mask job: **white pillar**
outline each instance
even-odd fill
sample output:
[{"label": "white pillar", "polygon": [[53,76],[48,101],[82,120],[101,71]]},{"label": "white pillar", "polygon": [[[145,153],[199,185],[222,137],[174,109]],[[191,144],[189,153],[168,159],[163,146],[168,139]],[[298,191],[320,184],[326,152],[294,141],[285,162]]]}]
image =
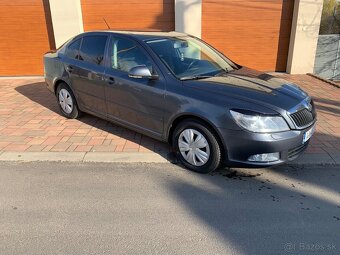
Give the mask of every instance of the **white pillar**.
[{"label": "white pillar", "polygon": [[201,38],[202,8],[202,0],[175,0],[175,29],[176,31],[185,33],[193,35],[197,37]]},{"label": "white pillar", "polygon": [[57,48],[67,41],[67,40],[76,35],[83,32],[83,22],[82,17],[81,4],[80,0],[49,0],[53,27],[54,34],[56,46]]},{"label": "white pillar", "polygon": [[313,73],[316,51],[318,38],[321,19],[322,10],[323,6],[323,0],[295,0],[292,24],[290,40],[288,59],[287,64],[287,72],[293,74]]}]

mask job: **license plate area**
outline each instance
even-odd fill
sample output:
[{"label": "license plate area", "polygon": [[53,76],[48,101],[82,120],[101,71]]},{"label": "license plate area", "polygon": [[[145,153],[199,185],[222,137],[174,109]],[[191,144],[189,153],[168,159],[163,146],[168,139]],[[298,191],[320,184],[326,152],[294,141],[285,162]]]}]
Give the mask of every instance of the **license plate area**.
[{"label": "license plate area", "polygon": [[302,144],[306,143],[312,136],[313,135],[315,131],[315,127],[316,127],[314,124],[312,128],[311,128],[303,134],[303,140]]}]

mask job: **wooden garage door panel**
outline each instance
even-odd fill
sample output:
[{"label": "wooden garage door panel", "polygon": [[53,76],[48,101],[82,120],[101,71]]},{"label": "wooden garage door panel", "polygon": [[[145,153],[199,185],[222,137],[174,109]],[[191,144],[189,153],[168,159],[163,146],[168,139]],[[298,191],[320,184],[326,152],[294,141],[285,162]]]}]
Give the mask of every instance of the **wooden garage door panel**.
[{"label": "wooden garage door panel", "polygon": [[218,1],[208,0],[203,0],[202,13],[202,38],[220,50],[229,57],[240,64],[262,70],[268,70],[285,71],[287,59],[292,17],[294,0],[288,0],[222,0]]},{"label": "wooden garage door panel", "polygon": [[[272,20],[273,18],[278,19],[291,19],[291,11],[294,5],[294,1],[290,0],[221,0],[217,1],[211,0],[203,0],[205,14],[212,14],[211,18],[214,20],[231,20],[235,19],[248,21],[251,20]],[[279,18],[277,15],[279,11]],[[285,5],[283,10],[282,6]],[[210,17],[205,17],[208,19]]]},{"label": "wooden garage door panel", "polygon": [[43,74],[43,67],[42,58],[44,53],[50,49],[44,9],[42,1],[36,0],[31,0],[11,1],[3,0],[0,4],[0,75],[39,75]]},{"label": "wooden garage door panel", "polygon": [[12,0],[1,0],[0,5],[1,6],[33,6],[39,6],[43,5],[40,3],[43,1],[31,0],[22,0],[18,1]]},{"label": "wooden garage door panel", "polygon": [[93,0],[82,0],[82,9],[84,25],[84,30],[87,31],[102,29],[108,29],[103,19],[104,17],[111,29],[127,30],[131,29],[142,30],[148,30],[169,31],[174,30],[174,0],[143,0],[145,1],[130,0],[120,1],[122,2],[116,5],[114,1],[106,0],[97,1]]},{"label": "wooden garage door panel", "polygon": [[[209,31],[205,37],[206,38],[221,38],[221,33],[228,33],[228,35],[223,35],[223,38],[231,35],[236,36],[240,38],[244,37],[245,38],[253,37],[266,38],[279,38],[278,33],[282,32],[282,37],[290,37],[290,28],[291,22],[282,22],[282,27],[278,24],[271,21],[272,27],[268,27],[266,21],[258,22],[259,28],[255,29],[250,29],[246,26],[244,26],[244,22],[240,21],[231,21],[233,22],[228,22],[228,26],[206,26],[205,28],[209,29]],[[237,32],[236,30],[237,27]]]}]

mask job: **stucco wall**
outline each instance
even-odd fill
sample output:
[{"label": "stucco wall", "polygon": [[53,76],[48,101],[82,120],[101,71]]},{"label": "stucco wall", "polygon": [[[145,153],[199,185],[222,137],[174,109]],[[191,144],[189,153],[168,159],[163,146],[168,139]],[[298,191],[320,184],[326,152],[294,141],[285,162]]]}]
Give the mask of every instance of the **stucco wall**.
[{"label": "stucco wall", "polygon": [[312,73],[314,69],[314,63],[317,45],[318,38],[323,4],[323,0],[295,0],[295,4],[294,9],[289,51],[287,66],[287,72],[293,74],[297,74]]},{"label": "stucco wall", "polygon": [[201,38],[201,30],[202,24],[201,26],[202,18],[202,0],[175,0],[175,27],[176,31],[181,32],[187,33],[195,36]]},{"label": "stucco wall", "polygon": [[53,26],[55,41],[57,48],[67,41],[67,40],[76,35],[83,32],[83,23],[82,18],[81,5],[80,0],[49,0],[50,4],[51,14]]}]

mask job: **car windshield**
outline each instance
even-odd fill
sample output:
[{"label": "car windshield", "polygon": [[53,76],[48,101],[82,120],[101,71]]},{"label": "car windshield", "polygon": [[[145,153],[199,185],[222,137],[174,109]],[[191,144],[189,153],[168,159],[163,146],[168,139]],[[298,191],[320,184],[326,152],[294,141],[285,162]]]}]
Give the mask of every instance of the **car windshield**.
[{"label": "car windshield", "polygon": [[186,37],[179,37],[165,38],[146,41],[146,42],[150,47],[159,57],[163,62],[171,71],[176,77],[182,80],[205,78],[216,75],[222,72],[228,72],[237,68],[237,66],[229,60],[221,55],[201,41],[188,36]]}]

